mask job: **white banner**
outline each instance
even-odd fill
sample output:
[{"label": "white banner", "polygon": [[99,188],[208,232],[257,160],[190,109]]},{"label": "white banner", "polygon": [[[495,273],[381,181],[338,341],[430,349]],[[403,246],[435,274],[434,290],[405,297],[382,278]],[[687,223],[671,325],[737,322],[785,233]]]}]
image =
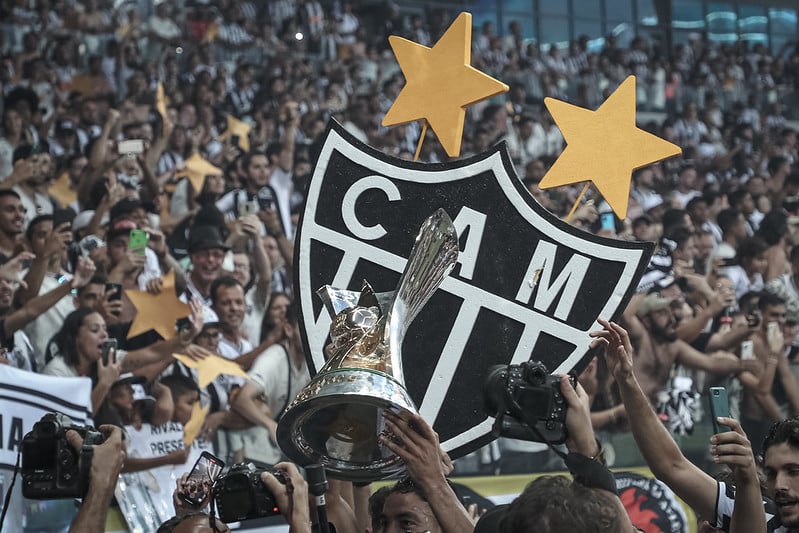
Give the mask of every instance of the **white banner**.
[{"label": "white banner", "polygon": [[91,424],[91,380],[87,378],[69,378],[48,376],[20,370],[4,365],[0,365],[0,467],[13,468],[22,438],[45,413],[56,412],[68,415],[77,426]]},{"label": "white banner", "polygon": [[[23,437],[47,413],[58,412],[69,416],[76,425],[92,425],[91,410],[91,380],[87,378],[68,378],[47,376],[21,370],[0,364],[0,508],[13,475],[14,467]],[[25,531],[44,530],[58,532],[67,530],[76,509],[73,500],[36,501],[22,499],[20,478],[18,478],[13,490],[5,523],[2,528],[3,533],[16,533]]]}]

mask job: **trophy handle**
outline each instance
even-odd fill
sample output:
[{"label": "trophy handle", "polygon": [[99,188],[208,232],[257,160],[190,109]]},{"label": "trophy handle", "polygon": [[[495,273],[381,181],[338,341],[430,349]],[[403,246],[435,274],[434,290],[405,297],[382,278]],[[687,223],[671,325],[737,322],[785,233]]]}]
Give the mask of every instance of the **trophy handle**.
[{"label": "trophy handle", "polygon": [[439,208],[434,214],[427,218],[420,229],[387,313],[384,336],[396,375],[401,375],[401,347],[402,341],[409,326],[452,269],[457,262],[459,250],[457,232],[449,216],[443,209]]}]

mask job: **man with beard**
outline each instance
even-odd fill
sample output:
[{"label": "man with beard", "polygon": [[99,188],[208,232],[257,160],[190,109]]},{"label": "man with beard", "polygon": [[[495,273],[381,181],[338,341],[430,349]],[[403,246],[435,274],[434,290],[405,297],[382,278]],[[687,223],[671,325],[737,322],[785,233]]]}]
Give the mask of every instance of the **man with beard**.
[{"label": "man with beard", "polygon": [[740,372],[746,369],[744,362],[731,353],[719,351],[709,355],[701,353],[682,340],[678,339],[676,327],[677,323],[672,311],[672,300],[657,293],[651,293],[646,295],[636,295],[631,301],[624,313],[624,320],[637,351],[635,374],[644,392],[651,402],[655,403],[658,395],[667,384],[673,364],[679,363],[687,367],[714,373],[720,375]]},{"label": "man with beard", "polygon": [[[799,385],[791,369],[784,344],[783,340],[782,333],[786,320],[786,306],[784,300],[773,294],[765,292],[759,296],[758,303],[761,319],[760,327],[752,334],[753,351],[757,359],[762,363],[768,382],[764,384],[762,392],[745,390],[741,404],[741,423],[752,441],[755,452],[759,452],[760,445],[768,432],[771,423],[784,419],[783,410],[795,414],[799,412]],[[783,400],[778,402],[776,396]]]},{"label": "man with beard", "polygon": [[799,417],[793,417],[777,423],[772,426],[763,444],[763,469],[766,476],[766,484],[769,494],[774,500],[783,527],[774,531],[789,533],[799,532],[799,478],[796,474],[799,463]]},{"label": "man with beard", "polygon": [[10,189],[0,189],[0,259],[8,259],[12,257],[15,252],[24,228],[25,214],[25,209],[22,204],[19,194]]}]

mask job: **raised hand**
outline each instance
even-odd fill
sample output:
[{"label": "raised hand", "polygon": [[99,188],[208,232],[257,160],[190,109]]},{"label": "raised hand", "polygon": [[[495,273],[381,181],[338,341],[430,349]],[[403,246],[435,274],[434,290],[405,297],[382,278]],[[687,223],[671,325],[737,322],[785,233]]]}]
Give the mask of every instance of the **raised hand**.
[{"label": "raised hand", "polygon": [[81,288],[87,285],[93,277],[96,271],[96,267],[94,263],[90,258],[84,257],[80,257],[77,263],[75,273],[72,282],[73,288]]},{"label": "raised hand", "polygon": [[633,372],[633,363],[632,358],[633,350],[629,335],[626,330],[614,322],[609,322],[601,318],[597,321],[606,329],[599,331],[593,331],[588,334],[595,339],[590,346],[593,348],[604,344],[606,361],[610,372],[617,379],[626,378],[631,376]]}]

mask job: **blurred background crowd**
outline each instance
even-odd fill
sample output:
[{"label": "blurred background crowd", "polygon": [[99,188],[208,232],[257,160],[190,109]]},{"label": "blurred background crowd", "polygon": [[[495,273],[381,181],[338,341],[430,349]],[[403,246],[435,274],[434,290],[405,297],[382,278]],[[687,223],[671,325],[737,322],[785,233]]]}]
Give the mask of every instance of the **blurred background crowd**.
[{"label": "blurred background crowd", "polygon": [[[252,458],[264,448],[263,462],[275,462],[281,452],[264,444],[284,406],[308,380],[292,307],[293,237],[305,190],[328,120],[334,118],[358,139],[391,156],[412,159],[422,129],[416,123],[385,129],[380,122],[405,82],[386,37],[397,34],[431,47],[457,13],[447,9],[406,12],[393,2],[197,0],[185,3],[154,0],[11,0],[0,2],[2,121],[0,141],[0,254],[11,270],[22,267],[25,284],[0,280],[0,336],[6,351],[2,361],[29,371],[93,377],[95,412],[124,426],[171,420],[186,423],[194,401],[212,405],[202,433],[222,458]],[[703,415],[695,393],[712,384],[725,383],[754,444],[771,422],[799,412],[799,391],[792,358],[799,336],[799,159],[793,98],[799,87],[799,48],[793,40],[777,51],[743,41],[719,44],[699,33],[665,51],[639,36],[620,46],[613,37],[581,36],[570,42],[543,46],[524,35],[518,21],[499,31],[490,21],[473,29],[472,65],[510,85],[510,92],[468,108],[462,156],[482,153],[504,140],[519,178],[543,207],[563,218],[576,200],[580,186],[543,191],[536,186],[565,146],[563,138],[542,102],[549,95],[593,110],[630,74],[636,75],[640,126],[682,147],[684,155],[634,172],[628,219],[601,223],[608,204],[589,193],[570,222],[590,232],[617,238],[655,241],[659,247],[623,320],[637,344],[637,377],[673,432],[690,432]],[[182,298],[203,309],[202,318],[169,343],[152,334],[125,339],[135,309],[118,287],[159,292],[171,271]],[[625,431],[625,414],[608,372],[597,359],[579,379],[592,399],[594,425],[609,442]],[[461,469],[510,473],[544,468],[552,458],[544,445],[506,442],[486,448]],[[170,356],[176,348],[218,353],[238,363],[250,379],[221,377],[200,391],[193,372]],[[429,130],[419,157],[424,163],[449,160]],[[115,336],[124,356],[109,364],[100,360],[100,342]],[[146,251],[130,246],[136,229],[147,232]],[[172,449],[168,461],[184,463],[188,456]],[[155,407],[143,418],[139,401]]]}]

